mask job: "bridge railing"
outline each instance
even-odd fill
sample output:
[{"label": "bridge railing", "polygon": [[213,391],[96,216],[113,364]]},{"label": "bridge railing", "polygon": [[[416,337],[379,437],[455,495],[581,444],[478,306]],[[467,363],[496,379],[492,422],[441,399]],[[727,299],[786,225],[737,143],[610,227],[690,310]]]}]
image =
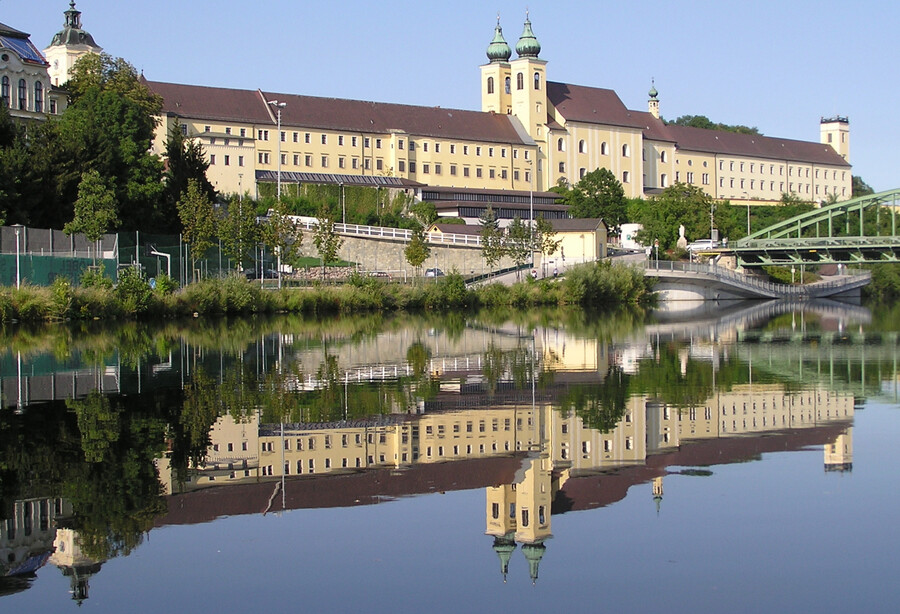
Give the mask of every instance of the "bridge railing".
[{"label": "bridge railing", "polygon": [[670,261],[647,260],[637,264],[651,274],[654,271],[683,272],[710,276],[720,280],[727,281],[739,287],[775,297],[794,298],[802,298],[827,294],[832,290],[842,288],[850,288],[865,285],[871,278],[871,272],[851,269],[848,274],[832,280],[816,282],[804,285],[782,284],[737,272],[723,267],[708,264]]}]

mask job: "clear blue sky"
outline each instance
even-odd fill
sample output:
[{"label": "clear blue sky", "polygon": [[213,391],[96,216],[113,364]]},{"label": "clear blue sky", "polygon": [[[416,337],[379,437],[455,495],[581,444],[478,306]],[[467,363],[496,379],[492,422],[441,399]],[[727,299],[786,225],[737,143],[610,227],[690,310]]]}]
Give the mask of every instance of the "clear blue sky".
[{"label": "clear blue sky", "polygon": [[[818,141],[820,116],[844,115],[850,117],[852,171],[879,191],[900,187],[900,173],[893,152],[900,147],[900,123],[891,115],[900,98],[896,61],[900,55],[900,3],[885,0],[860,2],[768,0],[724,2],[644,0],[640,2],[548,0],[456,0],[450,3],[427,0],[330,1],[280,0],[79,0],[84,26],[109,54],[126,58],[151,80],[468,109],[480,109],[479,71],[499,12],[506,39],[513,46],[520,35],[527,5],[550,80],[614,89],[630,109],[645,110],[651,78],[655,78],[664,118],[700,113],[715,121],[755,126],[768,136]],[[69,0],[0,0],[0,21],[32,34],[32,41],[42,50],[62,25]]]}]

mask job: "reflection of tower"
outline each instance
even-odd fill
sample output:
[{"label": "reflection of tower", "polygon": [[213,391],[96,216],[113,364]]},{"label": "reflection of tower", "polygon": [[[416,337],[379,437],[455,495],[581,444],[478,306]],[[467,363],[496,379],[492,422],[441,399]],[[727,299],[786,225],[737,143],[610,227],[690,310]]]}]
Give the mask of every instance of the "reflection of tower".
[{"label": "reflection of tower", "polygon": [[824,445],[824,467],[826,472],[848,472],[852,471],[852,427],[848,427],[847,430],[838,436],[833,443]]},{"label": "reflection of tower", "polygon": [[505,583],[510,559],[518,543],[522,545],[522,551],[529,565],[530,577],[534,583],[538,576],[538,566],[546,548],[543,542],[552,536],[550,530],[551,481],[550,460],[542,455],[524,459],[513,484],[487,488],[487,511],[486,534],[495,536],[493,548],[500,558],[502,575]]},{"label": "reflection of tower", "polygon": [[504,583],[506,583],[510,559],[517,546],[514,538],[514,534],[511,532],[503,536],[495,537],[493,547],[500,560],[501,566],[501,571]]},{"label": "reflection of tower", "polygon": [[77,531],[66,528],[59,528],[54,543],[55,551],[49,561],[60,568],[64,576],[69,577],[72,597],[79,604],[89,597],[89,579],[101,570],[103,561],[97,561],[89,557],[82,551]]},{"label": "reflection of tower", "polygon": [[657,515],[659,514],[661,504],[663,497],[663,477],[656,477],[652,483],[652,487],[653,499],[656,505]]}]

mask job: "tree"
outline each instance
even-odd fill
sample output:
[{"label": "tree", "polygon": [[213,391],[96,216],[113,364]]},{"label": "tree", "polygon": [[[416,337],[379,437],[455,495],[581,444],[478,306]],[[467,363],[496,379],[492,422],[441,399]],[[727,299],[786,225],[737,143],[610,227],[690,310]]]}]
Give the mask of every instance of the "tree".
[{"label": "tree", "polygon": [[575,218],[602,218],[607,227],[612,234],[616,233],[619,226],[627,221],[627,201],[622,185],[611,171],[605,168],[599,168],[587,174],[569,191],[564,196],[565,202],[570,205],[570,214]]},{"label": "tree", "polygon": [[672,125],[684,126],[712,130],[726,131],[744,134],[757,135],[761,135],[758,128],[741,125],[731,125],[713,122],[707,117],[703,115],[685,115],[664,123]]},{"label": "tree", "polygon": [[177,117],[167,134],[166,148],[167,168],[165,174],[165,192],[163,201],[157,211],[160,218],[155,225],[158,232],[177,232],[177,202],[186,190],[190,179],[196,180],[202,192],[214,203],[218,197],[216,191],[206,176],[209,165],[201,143],[196,139],[182,134]]},{"label": "tree", "polygon": [[299,258],[303,235],[300,226],[291,218],[283,201],[277,201],[270,211],[268,221],[261,229],[262,240],[275,251],[279,259],[278,276],[280,288],[282,275],[280,263],[285,262],[294,266]]},{"label": "tree", "polygon": [[314,243],[322,261],[322,279],[325,280],[325,273],[326,263],[336,260],[340,248],[343,244],[343,239],[335,232],[333,216],[328,207],[323,205],[319,210],[317,217],[317,225],[314,234]]},{"label": "tree", "polygon": [[537,249],[542,255],[549,256],[553,254],[558,250],[562,240],[556,238],[557,234],[550,221],[545,219],[542,215],[538,215],[535,226],[534,233],[534,241]]},{"label": "tree", "polygon": [[223,252],[237,263],[239,269],[243,270],[245,261],[249,260],[259,238],[259,228],[256,222],[255,208],[252,203],[244,204],[241,197],[232,197],[218,221],[218,234],[222,241]]},{"label": "tree", "polygon": [[408,208],[411,215],[425,230],[438,220],[435,204],[425,201],[421,201],[413,204]]},{"label": "tree", "polygon": [[715,207],[715,201],[698,186],[678,182],[664,189],[662,193],[655,197],[644,201],[633,201],[628,215],[634,222],[642,224],[643,229],[637,233],[637,240],[646,245],[652,245],[658,238],[661,249],[669,249],[675,247],[678,236],[678,227],[683,224],[686,230],[685,235],[689,241],[708,236],[710,227],[710,213]]},{"label": "tree", "polygon": [[415,268],[417,277],[419,275],[421,266],[428,258],[431,252],[431,248],[426,241],[425,236],[424,228],[420,227],[413,230],[411,240],[404,250],[404,254],[408,263]]},{"label": "tree", "polygon": [[876,192],[859,176],[854,175],[851,177],[852,183],[852,191],[851,193],[853,198],[874,194]]},{"label": "tree", "polygon": [[73,219],[64,226],[64,232],[68,235],[75,233],[83,233],[88,240],[96,244],[96,249],[94,253],[94,263],[96,267],[96,255],[99,250],[99,243],[106,231],[118,222],[116,197],[112,190],[97,171],[92,170],[84,173],[78,189],[78,198],[74,204],[75,212]]},{"label": "tree", "polygon": [[498,263],[504,254],[503,237],[503,233],[499,226],[499,224],[492,208],[489,206],[479,218],[481,229],[482,255],[488,267],[491,269]]},{"label": "tree", "polygon": [[161,99],[140,80],[135,69],[123,60],[89,54],[76,61],[70,81],[71,104],[57,121],[47,122],[49,132],[42,147],[35,148],[40,154],[40,160],[52,170],[56,208],[64,219],[69,219],[82,173],[90,169],[95,170],[108,181],[119,205],[120,229],[154,231],[153,223],[161,218],[157,211],[165,187],[162,181],[162,163],[157,155],[150,153],[156,126],[156,116],[161,110]]},{"label": "tree", "polygon": [[520,269],[529,259],[533,254],[534,243],[530,226],[526,224],[517,216],[507,228],[504,240],[504,252],[513,260],[517,267],[516,274],[517,280],[519,277]]},{"label": "tree", "polygon": [[212,245],[212,240],[215,230],[214,213],[212,203],[201,190],[197,180],[191,179],[188,183],[187,189],[177,204],[178,214],[184,230],[183,232],[185,241],[189,244],[192,263],[192,269],[196,271],[196,262]]}]

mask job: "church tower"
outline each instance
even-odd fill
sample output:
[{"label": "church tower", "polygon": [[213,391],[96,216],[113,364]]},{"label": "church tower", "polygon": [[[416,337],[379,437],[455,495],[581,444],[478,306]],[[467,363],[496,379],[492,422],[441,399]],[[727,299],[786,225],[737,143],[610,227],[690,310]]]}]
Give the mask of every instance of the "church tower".
[{"label": "church tower", "polygon": [[509,60],[511,56],[511,50],[503,36],[498,14],[494,37],[487,50],[488,64],[481,66],[482,111],[507,114],[511,112],[510,92],[511,88],[511,81]]},{"label": "church tower", "polygon": [[648,93],[649,98],[648,103],[648,111],[654,118],[659,119],[660,117],[659,107],[658,92],[655,87],[655,82],[654,84],[652,80],[651,84],[651,88]]},{"label": "church tower", "polygon": [[43,52],[46,59],[50,65],[49,70],[52,86],[57,87],[63,85],[68,81],[70,72],[76,61],[84,55],[91,53],[100,54],[103,50],[95,42],[92,36],[82,28],[81,19],[81,12],[75,9],[75,0],[70,0],[70,9],[64,12],[65,19],[64,28],[54,36],[50,44]]},{"label": "church tower", "polygon": [[849,119],[846,117],[837,116],[830,118],[821,118],[820,127],[820,139],[822,143],[831,145],[836,152],[846,161],[849,162],[849,148],[850,144],[849,133]]},{"label": "church tower", "polygon": [[547,103],[546,61],[539,58],[541,46],[534,34],[527,12],[523,32],[516,45],[517,58],[510,63],[511,75],[511,111],[522,123],[528,134],[539,144],[546,142],[546,126],[548,114]]}]

